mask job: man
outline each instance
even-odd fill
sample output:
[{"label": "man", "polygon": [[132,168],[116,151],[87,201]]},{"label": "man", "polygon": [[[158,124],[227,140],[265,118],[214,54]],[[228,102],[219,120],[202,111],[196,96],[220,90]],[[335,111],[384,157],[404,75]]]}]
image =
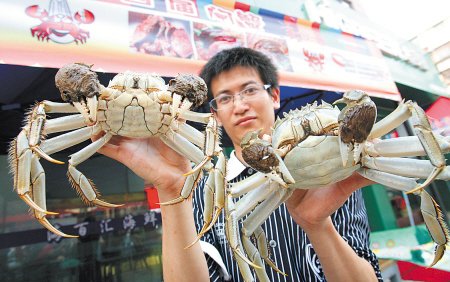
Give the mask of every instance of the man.
[{"label": "man", "polygon": [[[381,280],[376,258],[368,246],[368,228],[367,217],[360,191],[353,192],[371,182],[357,175],[324,188],[308,190],[298,190],[270,216],[263,226],[270,243],[271,258],[288,276],[283,276],[266,267],[269,278],[273,281],[367,281]],[[250,49],[238,47],[220,52],[205,65],[201,74],[207,84],[212,100],[211,104],[213,113],[230,138],[235,149],[228,164],[227,179],[232,182],[246,177],[251,173],[245,166],[239,145],[242,137],[248,131],[263,128],[262,134],[269,133],[275,119],[273,111],[279,107],[280,94],[276,69],[266,56]],[[223,236],[223,215],[218,222],[202,239],[204,243],[197,243],[187,250],[183,248],[194,241],[202,223],[203,195],[202,191],[204,182],[202,180],[193,198],[176,205],[161,207],[163,227],[163,273],[165,281],[220,281],[227,271],[234,281],[243,281]],[[122,138],[115,140],[102,149],[102,153],[123,163],[148,182],[156,185],[161,202],[177,198],[184,181],[183,173],[190,170],[189,162],[167,147],[159,139],[135,140]]]}]

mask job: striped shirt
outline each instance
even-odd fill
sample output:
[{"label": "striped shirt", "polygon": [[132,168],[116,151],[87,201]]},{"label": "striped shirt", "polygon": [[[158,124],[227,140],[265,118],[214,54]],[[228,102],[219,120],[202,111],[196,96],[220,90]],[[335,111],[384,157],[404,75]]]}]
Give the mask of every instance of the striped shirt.
[{"label": "striped shirt", "polygon": [[[269,216],[262,226],[267,238],[272,259],[281,271],[287,274],[287,276],[280,275],[266,264],[266,271],[271,281],[326,281],[320,263],[308,238],[303,230],[293,221],[284,203]],[[370,262],[374,269],[379,281],[382,281],[378,261],[374,253],[369,249],[369,228],[367,215],[361,191],[357,190],[349,198],[331,217],[334,224],[339,233],[358,255]],[[222,258],[228,272],[232,277],[230,281],[244,281],[234,260],[232,252],[225,237],[223,212],[214,227],[203,236],[201,240],[210,244],[216,248]],[[197,231],[200,231],[203,223],[203,212],[204,208],[203,191],[206,178],[203,179],[194,193],[193,210]],[[219,264],[209,255],[205,253],[209,270],[211,281],[225,281]],[[234,165],[238,167],[243,166],[239,174],[228,182],[232,183],[239,181],[255,173],[251,168],[246,168],[234,157],[228,163],[229,168]]]}]

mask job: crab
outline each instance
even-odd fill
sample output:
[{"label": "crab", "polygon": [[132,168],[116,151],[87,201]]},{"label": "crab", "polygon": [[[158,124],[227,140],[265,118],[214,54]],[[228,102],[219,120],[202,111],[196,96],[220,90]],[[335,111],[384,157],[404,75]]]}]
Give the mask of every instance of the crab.
[{"label": "crab", "polygon": [[[97,190],[93,182],[77,169],[77,165],[87,160],[115,135],[136,138],[158,137],[167,145],[188,159],[195,165],[188,174],[179,197],[163,204],[175,204],[188,198],[202,172],[213,169],[211,159],[215,156],[222,154],[218,141],[218,129],[216,121],[211,114],[193,112],[191,108],[198,106],[206,100],[207,88],[202,79],[194,75],[180,74],[166,85],[164,80],[156,74],[126,72],[117,74],[109,83],[108,87],[104,87],[98,80],[97,73],[93,71],[89,65],[76,63],[63,66],[55,76],[56,85],[60,91],[64,103],[45,101],[37,103],[31,110],[20,133],[11,143],[9,154],[10,165],[14,176],[14,187],[20,198],[28,204],[34,217],[46,228],[57,235],[67,237],[76,237],[62,232],[50,224],[45,215],[56,214],[47,210],[45,196],[45,173],[40,162],[40,157],[57,164],[64,163],[54,159],[49,155],[90,139],[103,135],[84,148],[70,156],[67,175],[72,185],[85,203],[107,208],[112,208],[120,206],[99,199]],[[187,124],[186,120],[206,125],[204,133]],[[60,113],[68,115],[52,119],[47,119],[47,113]],[[60,134],[46,140],[47,134]]]},{"label": "crab", "polygon": [[57,1],[51,0],[49,6],[49,12],[44,8],[43,8],[38,5],[33,5],[26,8],[25,12],[28,16],[39,19],[42,23],[31,28],[31,35],[41,41],[52,39],[51,40],[58,43],[70,43],[74,41],[77,45],[79,41],[81,44],[86,43],[87,38],[89,38],[89,32],[80,27],[81,24],[90,24],[94,22],[95,18],[94,14],[90,11],[85,9],[81,11],[77,11],[72,17],[67,0],[61,1]]},{"label": "crab", "polygon": [[[429,122],[424,112],[416,103],[409,101],[400,103],[397,109],[376,124],[376,106],[365,92],[355,90],[344,93],[343,98],[334,103],[347,103],[346,107],[341,111],[336,106],[323,102],[320,106],[316,103],[289,112],[275,122],[270,136],[265,135],[260,138],[260,130],[248,132],[241,141],[242,153],[245,162],[259,172],[239,182],[228,185],[225,195],[214,201],[205,202],[205,211],[214,211],[213,215],[205,214],[205,225],[199,233],[199,237],[212,227],[220,212],[224,210],[226,222],[226,236],[233,251],[241,273],[245,281],[253,281],[253,276],[249,266],[253,266],[259,281],[269,281],[263,262],[264,261],[279,273],[284,274],[270,258],[265,235],[261,225],[278,206],[288,199],[295,189],[315,189],[344,179],[356,172],[373,181],[392,188],[419,195],[421,199],[421,209],[425,222],[433,240],[437,245],[432,266],[442,258],[450,238],[448,229],[438,205],[424,189],[434,179],[450,180],[450,168],[446,165],[443,153],[450,152],[450,137],[444,137],[431,131]],[[378,139],[407,120],[411,120],[416,136],[382,140]],[[429,156],[429,160],[420,160],[409,157]],[[417,183],[416,179],[426,179],[421,184]]]}]

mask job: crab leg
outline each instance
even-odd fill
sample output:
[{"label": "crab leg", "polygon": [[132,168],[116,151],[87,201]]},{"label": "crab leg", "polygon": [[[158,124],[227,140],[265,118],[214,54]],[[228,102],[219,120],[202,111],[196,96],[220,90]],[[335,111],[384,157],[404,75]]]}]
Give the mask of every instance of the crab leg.
[{"label": "crab leg", "polygon": [[[243,238],[243,242],[247,242],[244,245],[247,254],[250,253],[252,254],[251,258],[256,258],[256,261],[252,261],[258,265],[258,261],[260,261],[260,255],[259,253],[249,239],[251,235],[255,235],[258,239],[256,232],[273,211],[291,195],[293,190],[289,189],[279,189],[274,191],[273,191],[271,196],[269,196],[254,209],[242,223],[243,226],[241,230]],[[286,275],[278,269],[273,261],[272,262],[268,256],[267,246],[262,250],[264,259],[274,270],[281,274]],[[258,246],[267,245],[265,235],[259,239],[265,242],[259,242]]]},{"label": "crab leg", "polygon": [[81,172],[76,169],[76,166],[84,161],[90,157],[100,149],[105,144],[112,138],[112,134],[106,133],[105,135],[71,156],[69,161],[68,174],[69,179],[72,185],[78,193],[86,203],[92,203],[96,205],[108,208],[118,207],[122,205],[111,204],[98,199],[97,198],[98,193],[92,181],[86,178]]},{"label": "crab leg", "polygon": [[244,281],[254,281],[252,273],[249,267],[249,265],[255,268],[262,268],[255,264],[248,259],[245,255],[242,247],[238,229],[239,227],[237,222],[238,218],[237,218],[232,196],[228,194],[225,199],[226,211],[225,218],[226,222],[225,227],[225,231],[226,237],[231,248],[235,256],[240,272],[244,279]]},{"label": "crab leg", "polygon": [[11,161],[10,161],[14,166],[12,167],[14,174],[14,186],[16,191],[21,198],[33,209],[46,214],[56,214],[51,212],[46,211],[45,208],[40,206],[34,202],[30,195],[32,193],[30,184],[31,186],[30,178],[32,167],[32,161],[33,153],[28,144],[29,142],[26,136],[26,132],[24,130],[19,133],[18,137],[14,140],[10,149],[9,157]]},{"label": "crab leg", "polygon": [[89,127],[83,128],[63,134],[47,140],[40,146],[41,150],[45,153],[49,155],[60,151],[75,145],[83,142],[89,139],[94,135],[99,133],[102,130],[97,126],[93,128]]},{"label": "crab leg", "polygon": [[[372,157],[366,156],[363,159],[363,166],[366,167],[377,170],[387,172],[398,175],[408,177],[426,178],[433,171],[434,167],[428,160],[424,160],[405,158]],[[446,166],[442,172],[435,179],[450,180],[450,167]]]},{"label": "crab leg", "polygon": [[50,157],[41,150],[39,146],[42,143],[44,135],[44,126],[46,119],[45,103],[43,102],[36,105],[32,110],[28,116],[28,123],[24,130],[27,134],[28,145],[31,150],[35,152],[42,157],[51,162],[58,164],[63,164],[63,162],[54,159]]},{"label": "crab leg", "polygon": [[259,268],[255,268],[255,271],[258,278],[258,281],[270,282],[270,280],[266,272],[265,267],[262,261],[261,256],[258,250],[253,244],[250,239],[250,238],[243,236],[242,239],[242,243],[245,250],[249,257],[252,262],[259,266]]},{"label": "crab leg", "polygon": [[268,179],[266,175],[262,173],[256,173],[252,175],[239,182],[231,184],[230,185],[229,191],[233,197],[238,197],[251,191],[258,188],[266,183]]},{"label": "crab leg", "polygon": [[374,125],[373,129],[368,139],[379,137],[389,132],[408,119],[411,118],[411,122],[415,132],[428,156],[431,162],[435,168],[433,170],[424,182],[414,189],[409,192],[413,193],[418,190],[421,190],[434,180],[437,176],[445,167],[446,163],[438,142],[431,131],[431,126],[424,111],[414,102],[409,101],[405,103],[402,103],[390,114],[382,120]]},{"label": "crab leg", "polygon": [[444,220],[443,219],[443,215],[438,205],[430,195],[424,190],[422,190],[421,195],[421,209],[422,213],[425,223],[434,242],[436,242],[438,246],[436,248],[435,253],[435,257],[433,261],[429,267],[431,267],[437,263],[443,256],[446,249],[446,244],[450,243],[450,236],[448,228]]},{"label": "crab leg", "polygon": [[276,189],[279,188],[278,183],[272,181],[268,183],[267,182],[263,184],[246,194],[236,203],[235,202],[237,217],[241,218],[250,212],[261,202],[265,199],[269,197],[272,192]]},{"label": "crab leg", "polygon": [[212,114],[210,113],[201,113],[195,112],[188,110],[182,111],[179,115],[180,118],[187,120],[204,124],[207,124],[212,116]]},{"label": "crab leg", "polygon": [[45,176],[44,171],[39,162],[38,156],[32,153],[31,149],[28,146],[28,140],[25,131],[22,131],[14,142],[10,152],[10,157],[15,165],[13,168],[15,177],[14,180],[14,185],[18,194],[30,207],[35,218],[45,227],[59,236],[68,237],[78,237],[76,236],[68,235],[60,231],[51,225],[45,217],[48,214],[58,214],[56,213],[46,211],[45,192]]},{"label": "crab leg", "polygon": [[[190,142],[180,134],[179,134],[170,130],[164,135],[160,135],[160,139],[167,145],[196,164],[201,164],[201,168],[202,167],[207,170],[212,170],[212,165],[209,159],[207,162],[203,163],[204,155],[202,151]],[[201,170],[195,168],[190,172],[184,175],[188,176],[185,182],[179,197],[170,201],[166,202],[160,204],[164,205],[175,204],[180,202],[189,197],[189,196],[195,187],[198,178],[201,174]],[[199,165],[196,166],[200,167]]]},{"label": "crab leg", "polygon": [[216,222],[221,212],[225,206],[226,174],[226,160],[224,155],[220,152],[216,166],[213,170],[214,180],[213,187],[214,187],[213,191],[214,199],[214,209],[212,214],[213,216],[211,222],[205,221],[205,226],[208,222],[208,224],[205,230],[200,232],[201,236],[202,235],[207,232]]},{"label": "crab leg", "polygon": [[29,127],[28,129],[29,143],[30,148],[42,157],[51,162],[58,164],[63,164],[63,163],[52,158],[40,148],[43,136],[49,133],[58,132],[59,129],[64,130],[69,130],[73,128],[81,127],[85,125],[83,121],[80,118],[81,115],[74,115],[62,118],[58,118],[53,121],[46,121],[46,113],[49,112],[63,113],[70,112],[74,109],[69,103],[56,103],[47,101],[43,101],[35,106],[29,116]]},{"label": "crab leg", "polygon": [[[408,157],[425,156],[426,154],[425,150],[417,136],[408,136],[406,137],[401,137],[389,139],[380,140],[376,143],[368,142],[367,141],[365,149],[366,153],[372,156],[395,157]],[[437,139],[439,146],[443,153],[447,153],[450,152],[450,136],[445,137],[438,134],[434,134],[434,137]]]},{"label": "crab leg", "polygon": [[[169,129],[165,135],[161,135],[160,138],[165,144],[177,152],[181,155],[184,156],[196,164],[203,162],[204,155],[202,151],[197,147],[191,143],[185,138],[181,135]],[[210,169],[212,167],[208,165],[206,169]]]},{"label": "crab leg", "polygon": [[217,152],[222,151],[220,147],[219,146],[219,136],[217,123],[216,119],[211,116],[211,117],[206,127],[205,132],[204,157],[202,161],[195,166],[191,171],[195,171],[202,168],[206,163],[210,161],[215,154]]},{"label": "crab leg", "polygon": [[195,188],[198,181],[201,177],[202,175],[201,170],[187,176],[181,191],[180,196],[174,199],[170,200],[166,202],[158,203],[161,205],[170,205],[182,202],[188,198],[193,190]]},{"label": "crab leg", "polygon": [[174,131],[178,133],[192,143],[196,145],[201,148],[204,148],[205,144],[205,136],[204,134],[188,124],[184,123],[178,123],[178,128]]},{"label": "crab leg", "polygon": [[269,196],[262,202],[247,216],[243,222],[242,232],[245,236],[250,237],[260,225],[264,224],[263,223],[276,208],[282,203],[292,194],[293,190],[289,189],[280,189],[273,191],[271,196]]},{"label": "crab leg", "polygon": [[243,236],[242,240],[244,248],[251,259],[255,264],[259,265],[263,269],[254,269],[260,281],[269,281],[263,264],[261,260],[262,259],[277,272],[285,276],[288,276],[279,270],[275,264],[269,257],[269,252],[267,246],[267,241],[265,233],[260,225],[253,234],[256,239],[257,249],[253,244],[249,237]]},{"label": "crab leg", "polygon": [[[433,240],[437,245],[434,259],[430,266],[431,267],[441,259],[445,251],[447,245],[450,241],[450,237],[447,225],[443,219],[443,216],[438,204],[437,204],[425,190],[420,190],[417,192],[421,197],[421,211],[425,221],[428,230]],[[401,190],[409,193],[417,184],[413,179],[370,169],[360,169],[358,172],[365,177],[381,184],[392,188]]]},{"label": "crab leg", "polygon": [[287,276],[287,275],[279,270],[275,264],[270,258],[270,254],[268,249],[267,246],[268,246],[266,236],[261,226],[260,226],[255,230],[254,235],[256,239],[257,245],[257,246],[261,256],[268,265],[269,265],[275,270],[279,273],[285,276]]},{"label": "crab leg", "polygon": [[48,120],[45,122],[45,126],[44,130],[45,134],[49,134],[52,133],[65,131],[77,129],[86,126],[85,121],[82,115],[80,114],[73,114],[75,115],[66,116],[58,118]]},{"label": "crab leg", "polygon": [[[188,198],[194,188],[200,174],[202,168],[208,170],[212,169],[211,159],[216,153],[222,151],[218,146],[219,143],[218,138],[219,134],[217,132],[217,122],[210,114],[208,125],[207,123],[204,143],[204,153],[189,140],[194,137],[185,137],[184,135],[190,131],[190,127],[182,127],[182,133],[172,131],[177,129],[169,130],[165,135],[161,135],[161,140],[167,145],[196,164],[196,166],[189,172],[184,175],[188,177],[183,186],[180,197],[161,204],[165,205],[178,203]],[[224,171],[220,172],[224,175]]]},{"label": "crab leg", "polygon": [[[283,187],[287,187],[286,182],[282,179],[284,178],[288,179],[289,184],[295,183],[295,181],[287,169],[280,157],[280,162],[279,168],[280,172],[278,173],[273,170],[268,173],[264,173],[260,172],[250,176],[239,182],[231,185],[230,192],[234,197],[240,196],[260,186],[265,183],[269,179],[279,184]],[[278,159],[280,156],[276,155]]]},{"label": "crab leg", "polygon": [[[199,232],[195,241],[185,248],[191,247],[194,244],[208,231],[209,231],[216,222],[221,212],[224,208],[225,204],[225,181],[226,163],[225,156],[220,152],[217,163],[215,167],[209,174],[205,185],[204,192],[204,199],[205,205],[203,214],[204,220],[202,228]],[[190,189],[188,196],[191,191]]]},{"label": "crab leg", "polygon": [[45,105],[45,112],[50,113],[79,113],[78,110],[69,103],[61,103],[49,101],[45,100],[40,103]]},{"label": "crab leg", "polygon": [[196,242],[209,230],[214,217],[214,213],[216,208],[214,207],[215,199],[215,186],[214,184],[215,178],[211,173],[208,177],[204,187],[204,204],[203,221],[203,225],[200,231],[198,232],[197,239],[191,244],[188,247],[192,246]]},{"label": "crab leg", "polygon": [[412,178],[405,177],[380,171],[364,168],[362,168],[356,171],[366,178],[383,185],[394,189],[403,191],[408,192],[419,184]]},{"label": "crab leg", "polygon": [[[33,154],[31,161],[31,168],[30,172],[31,180],[31,192],[33,200],[36,204],[44,210],[46,210],[45,189],[45,174],[37,156]],[[32,212],[34,217],[46,228],[52,232],[62,237],[75,238],[79,236],[69,235],[62,232],[53,226],[45,217],[46,213],[36,209],[32,208]]]}]

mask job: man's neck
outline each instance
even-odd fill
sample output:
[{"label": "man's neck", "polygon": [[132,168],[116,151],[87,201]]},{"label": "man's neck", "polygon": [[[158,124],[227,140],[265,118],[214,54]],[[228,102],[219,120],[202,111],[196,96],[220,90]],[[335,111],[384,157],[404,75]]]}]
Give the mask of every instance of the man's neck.
[{"label": "man's neck", "polygon": [[245,165],[246,165],[246,163],[243,158],[242,155],[242,149],[239,145],[235,145],[234,143],[235,156]]}]

